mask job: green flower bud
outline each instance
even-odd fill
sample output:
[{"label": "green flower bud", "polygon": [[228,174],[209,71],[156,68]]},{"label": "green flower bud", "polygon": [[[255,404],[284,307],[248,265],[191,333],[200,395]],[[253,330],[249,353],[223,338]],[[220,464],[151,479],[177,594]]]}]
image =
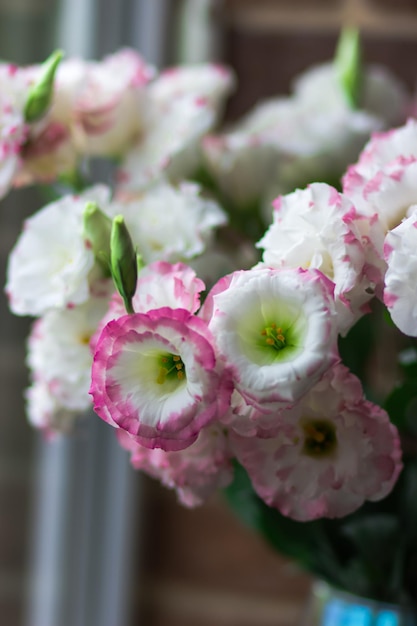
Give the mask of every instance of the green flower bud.
[{"label": "green flower bud", "polygon": [[93,251],[96,260],[99,264],[105,276],[111,277],[110,262],[110,241],[112,225],[111,219],[104,214],[95,202],[88,202],[84,210],[83,217],[83,234],[85,239],[91,247]]},{"label": "green flower bud", "polygon": [[119,215],[113,219],[111,232],[110,245],[110,264],[112,277],[118,291],[123,299],[127,313],[135,313],[131,302],[136,290],[138,269],[137,256],[129,233],[125,224],[123,216]]},{"label": "green flower bud", "polygon": [[37,121],[47,112],[52,100],[55,74],[59,64],[64,56],[62,50],[57,50],[43,63],[41,73],[36,83],[30,87],[24,109],[24,114],[26,122],[31,123]]},{"label": "green flower bud", "polygon": [[359,108],[360,104],[362,81],[363,75],[361,59],[361,52],[360,37],[358,29],[354,28],[344,28],[341,33],[337,46],[335,57],[335,61],[336,70],[339,82],[349,106],[353,109]]}]

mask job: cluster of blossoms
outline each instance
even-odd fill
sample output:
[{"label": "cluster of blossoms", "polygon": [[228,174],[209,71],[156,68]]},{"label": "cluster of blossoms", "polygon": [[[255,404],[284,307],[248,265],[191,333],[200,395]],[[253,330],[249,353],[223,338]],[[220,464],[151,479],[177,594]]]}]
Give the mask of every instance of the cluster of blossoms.
[{"label": "cluster of blossoms", "polygon": [[[175,178],[183,179],[195,165],[195,152],[200,138],[212,128],[220,113],[225,96],[229,94],[234,84],[233,75],[223,67],[212,65],[173,69],[159,74],[133,50],[125,49],[99,62],[90,62],[80,59],[61,60],[62,54],[56,52],[45,64],[26,67],[19,67],[9,64],[0,64],[1,101],[0,168],[0,198],[12,187],[38,182],[51,182],[62,177],[71,177],[87,157],[111,157],[120,159],[120,184],[130,190],[142,189],[164,173]],[[130,181],[134,172],[134,184]]]},{"label": "cluster of blossoms", "polygon": [[[22,181],[51,179],[71,172],[81,157],[117,155],[121,162],[113,192],[100,184],[54,201],[29,218],[10,256],[6,289],[13,313],[37,317],[28,342],[28,361],[32,379],[27,398],[29,420],[47,433],[70,430],[76,417],[90,407],[114,429],[121,445],[130,452],[133,465],[176,489],[182,503],[192,507],[232,481],[234,458],[245,468],[258,495],[270,506],[297,520],[345,516],[367,500],[378,500],[389,494],[402,468],[399,435],[385,411],[365,398],[361,381],[342,364],[337,343],[367,313],[372,298],[383,300],[400,330],[417,337],[417,300],[412,287],[417,271],[416,242],[417,236],[417,122],[411,121],[399,130],[375,135],[345,176],[343,191],[321,181],[276,197],[268,228],[257,244],[263,258],[248,269],[238,269],[223,259],[207,276],[208,286],[197,276],[196,267],[211,264],[216,254],[215,230],[227,224],[226,211],[195,182],[186,181],[210,153],[211,163],[229,162],[228,174],[242,182],[266,184],[251,164],[255,162],[278,188],[284,179],[273,178],[275,169],[285,170],[283,157],[295,167],[296,141],[304,142],[298,153],[302,168],[316,156],[334,159],[329,129],[324,143],[321,113],[345,133],[344,158],[351,159],[348,144],[359,150],[369,132],[397,119],[406,107],[404,92],[394,81],[371,71],[363,111],[350,112],[326,67],[298,81],[295,97],[254,112],[239,128],[221,138],[210,134],[234,82],[229,71],[213,65],[173,69],[157,76],[133,51],[124,51],[100,63],[63,62],[55,72],[48,105],[34,125],[21,112],[22,128],[16,132],[13,169],[6,163],[3,190]],[[330,79],[332,86],[328,111],[322,111],[314,89]],[[28,85],[41,69],[8,70],[9,79],[23,75]],[[301,113],[309,123],[308,133],[291,131],[300,127]],[[220,187],[224,194],[227,177],[223,169]],[[261,196],[257,188],[247,204]]]}]

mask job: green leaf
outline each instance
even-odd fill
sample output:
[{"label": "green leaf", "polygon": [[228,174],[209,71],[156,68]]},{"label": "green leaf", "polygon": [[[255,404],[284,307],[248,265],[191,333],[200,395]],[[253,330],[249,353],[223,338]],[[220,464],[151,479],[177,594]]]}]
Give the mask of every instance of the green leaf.
[{"label": "green leaf", "polygon": [[[362,572],[361,588],[359,589],[359,581],[351,580],[349,584],[354,591],[377,598],[391,599],[396,597],[401,592],[405,553],[405,546],[402,535],[401,528],[398,518],[394,515],[379,513],[369,515],[356,515],[342,524],[342,532],[350,541],[352,545],[352,557],[346,569],[350,569],[356,576],[358,571]],[[365,584],[367,588],[363,588]]]},{"label": "green leaf", "polygon": [[366,379],[367,369],[370,357],[375,345],[375,319],[373,315],[365,315],[353,326],[346,337],[339,337],[339,351],[343,362],[363,383]]},{"label": "green leaf", "polygon": [[337,585],[338,573],[341,568],[337,557],[323,530],[322,523],[318,521],[308,522],[298,522],[282,515],[279,511],[267,506],[254,492],[249,478],[243,467],[235,463],[235,480],[225,491],[226,498],[234,511],[244,523],[261,534],[276,551],[294,560],[303,568],[313,572]]},{"label": "green leaf", "polygon": [[390,417],[391,422],[403,433],[409,433],[417,437],[417,385],[415,381],[405,381],[402,385],[398,386],[390,393],[385,402],[384,407]]}]

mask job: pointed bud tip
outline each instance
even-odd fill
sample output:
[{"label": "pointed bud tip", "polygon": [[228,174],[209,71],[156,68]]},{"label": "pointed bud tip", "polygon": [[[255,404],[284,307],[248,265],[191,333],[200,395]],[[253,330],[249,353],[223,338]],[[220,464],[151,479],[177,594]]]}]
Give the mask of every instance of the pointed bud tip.
[{"label": "pointed bud tip", "polygon": [[24,113],[26,122],[31,123],[36,121],[45,115],[51,103],[54,85],[54,80],[56,71],[64,55],[63,51],[59,49],[51,54],[44,62],[41,66],[40,76],[35,83],[29,90],[24,109]]},{"label": "pointed bud tip", "polygon": [[338,41],[334,60],[339,82],[347,101],[352,108],[359,108],[362,74],[361,49],[360,32],[358,28],[349,26],[342,29]]}]

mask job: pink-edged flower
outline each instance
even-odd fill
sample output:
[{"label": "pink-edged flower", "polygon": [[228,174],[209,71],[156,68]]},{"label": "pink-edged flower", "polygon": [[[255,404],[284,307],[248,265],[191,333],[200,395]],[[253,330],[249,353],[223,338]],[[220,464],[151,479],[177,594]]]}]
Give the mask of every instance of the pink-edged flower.
[{"label": "pink-edged flower", "polygon": [[59,175],[71,173],[75,170],[79,160],[79,155],[72,140],[70,132],[66,125],[46,118],[33,129],[20,152],[19,166],[13,181],[15,188],[35,183],[50,183],[55,181]]},{"label": "pink-edged flower", "polygon": [[[182,263],[171,264],[163,261],[158,261],[144,267],[139,274],[136,291],[131,302],[135,313],[145,313],[151,310],[166,307],[184,309],[194,314],[200,306],[200,294],[205,289],[205,285],[196,275],[192,268]],[[102,330],[107,323],[126,314],[126,310],[121,296],[116,292],[111,299],[109,309],[101,321],[90,345],[94,348]]]},{"label": "pink-edged flower", "polygon": [[149,448],[158,447],[167,450],[183,449],[195,441],[201,428],[217,419],[228,407],[232,390],[229,376],[216,355],[211,334],[205,322],[184,309],[173,309],[166,307],[143,313],[130,314],[109,322],[102,332],[96,346],[92,371],[92,383],[90,392],[93,397],[95,411],[105,421],[139,438],[139,442]]},{"label": "pink-edged flower", "polygon": [[349,168],[343,180],[343,190],[352,200],[358,210],[363,213],[370,215],[377,214],[378,218],[386,232],[399,224],[403,218],[408,216],[411,208],[417,203],[417,187],[415,182],[417,175],[417,121],[410,119],[405,126],[387,132],[374,135],[365,147],[357,163]]},{"label": "pink-edged flower", "polygon": [[414,208],[413,213],[398,226],[389,232],[386,237],[384,249],[388,266],[385,278],[384,302],[387,307],[396,326],[406,335],[417,336],[417,299],[416,295],[417,273],[417,208]]},{"label": "pink-edged flower", "polygon": [[354,511],[366,500],[376,501],[385,497],[395,484],[402,466],[400,444],[397,430],[391,423],[387,414],[379,407],[364,399],[360,383],[343,365],[334,367],[292,410],[281,412],[281,430],[272,438],[243,437],[231,432],[230,437],[238,460],[247,469],[256,493],[270,506],[277,508],[285,515],[300,521],[312,520],[322,517],[342,517]]},{"label": "pink-edged flower", "polygon": [[57,74],[53,106],[49,116],[52,121],[66,125],[69,130],[72,141],[79,154],[104,156],[119,155],[127,150],[142,130],[143,122],[141,111],[143,93],[154,72],[144,61],[138,53],[131,49],[123,49],[97,62],[87,62],[80,59],[70,59],[60,64]]},{"label": "pink-edged flower", "polygon": [[201,430],[196,441],[184,450],[176,451],[165,451],[157,448],[153,449],[148,449],[136,442],[134,437],[122,430],[117,431],[119,443],[131,453],[131,462],[134,468],[142,471],[159,480],[167,487],[176,490],[179,500],[184,506],[193,507],[202,504],[217,490],[225,487],[232,482],[233,474],[231,459],[231,453],[227,437],[219,427],[212,425]]},{"label": "pink-edged flower", "polygon": [[333,285],[321,272],[314,270],[264,268],[245,271],[238,271],[220,280],[210,292],[201,313],[208,322],[216,341],[217,348],[232,369],[236,388],[248,403],[264,409],[269,406],[283,408],[292,404],[317,382],[324,372],[338,360],[337,343],[337,325],[333,295]]},{"label": "pink-edged flower", "polygon": [[378,256],[369,238],[365,236],[365,231],[370,229],[371,218],[359,215],[348,198],[329,185],[322,183],[313,183],[306,188],[278,198],[274,201],[273,223],[256,246],[264,249],[263,258],[264,264],[269,267],[278,268],[286,267],[318,269],[335,284],[334,294],[340,332],[344,335],[363,314],[378,285],[382,283],[385,264]]},{"label": "pink-edged flower", "polygon": [[261,411],[262,407],[256,407],[248,403],[242,395],[234,388],[231,399],[230,408],[219,420],[229,431],[230,429],[239,435],[246,437],[273,437],[275,433],[279,432],[282,427],[281,410],[272,410],[268,407]]},{"label": "pink-edged flower", "polygon": [[24,120],[23,112],[12,105],[3,93],[0,97],[0,198],[5,196],[13,184],[20,164],[20,154],[28,134],[28,127]]}]

